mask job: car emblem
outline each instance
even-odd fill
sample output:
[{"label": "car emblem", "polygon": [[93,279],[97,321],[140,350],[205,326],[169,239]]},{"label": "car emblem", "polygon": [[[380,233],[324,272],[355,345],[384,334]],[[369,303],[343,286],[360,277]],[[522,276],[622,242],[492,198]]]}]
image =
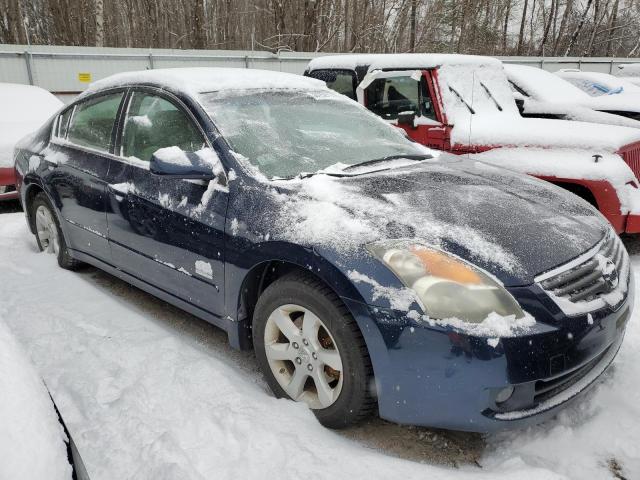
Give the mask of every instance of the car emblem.
[{"label": "car emblem", "polygon": [[618,286],[619,280],[617,269],[615,264],[610,260],[606,260],[606,263],[603,269],[603,278],[609,292],[613,290]]}]

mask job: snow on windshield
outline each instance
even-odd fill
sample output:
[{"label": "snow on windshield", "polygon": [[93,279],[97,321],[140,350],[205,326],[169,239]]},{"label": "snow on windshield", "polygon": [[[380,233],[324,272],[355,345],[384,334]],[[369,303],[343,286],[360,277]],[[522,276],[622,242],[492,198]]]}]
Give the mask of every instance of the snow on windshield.
[{"label": "snow on windshield", "polygon": [[337,163],[350,165],[387,156],[403,154],[412,155],[429,154],[430,150],[405,138],[401,131],[388,125],[359,105],[343,96],[330,91],[295,91],[283,90],[253,91],[200,94],[200,100],[225,139],[234,151],[246,158],[267,177],[289,178],[304,172],[314,172],[325,169]]},{"label": "snow on windshield", "polygon": [[583,103],[588,100],[588,96],[582,91],[570,83],[554,74],[536,67],[517,65],[505,65],[505,70],[509,79],[529,96],[535,100],[542,101],[565,103],[574,103],[578,104]]},{"label": "snow on windshield", "polygon": [[[472,115],[486,114],[499,115],[509,118],[519,115],[503,69],[498,65],[451,65],[445,64],[437,70],[442,98],[448,122],[454,125],[469,124]],[[469,106],[476,113],[472,114]]]},{"label": "snow on windshield", "polygon": [[555,74],[570,83],[587,94],[593,97],[626,93],[632,93],[636,94],[640,93],[640,87],[639,87],[624,79],[609,74],[597,72],[588,72],[560,71]]}]

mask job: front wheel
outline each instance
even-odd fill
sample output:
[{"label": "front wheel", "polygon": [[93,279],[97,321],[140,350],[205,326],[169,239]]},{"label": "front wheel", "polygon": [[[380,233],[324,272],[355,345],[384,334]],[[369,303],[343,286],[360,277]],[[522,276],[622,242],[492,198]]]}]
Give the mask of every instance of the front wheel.
[{"label": "front wheel", "polygon": [[373,377],[371,364],[363,338],[355,321],[337,296],[317,279],[305,274],[291,274],[280,279],[269,286],[260,297],[255,309],[253,325],[253,341],[258,362],[270,387],[276,396],[306,403],[313,411],[322,424],[331,428],[343,428],[354,424],[370,414],[376,404],[370,392]]},{"label": "front wheel", "polygon": [[31,206],[31,217],[34,223],[36,234],[36,239],[40,250],[44,252],[56,255],[59,265],[63,268],[72,270],[78,268],[82,263],[71,257],[69,252],[57,218],[49,200],[44,193],[37,193]]}]

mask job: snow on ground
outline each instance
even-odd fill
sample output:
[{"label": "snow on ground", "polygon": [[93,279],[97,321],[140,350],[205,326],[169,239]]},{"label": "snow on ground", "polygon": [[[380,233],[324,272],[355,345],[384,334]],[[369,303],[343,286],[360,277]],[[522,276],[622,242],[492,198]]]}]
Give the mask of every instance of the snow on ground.
[{"label": "snow on ground", "polygon": [[0,322],[0,459],[0,479],[58,480],[71,479],[72,471],[68,462],[65,442],[66,436],[45,386],[22,348],[4,323]]},{"label": "snow on ground", "polygon": [[[109,277],[90,269],[76,273],[58,269],[52,256],[37,253],[35,242],[27,230],[22,213],[0,215],[0,258],[3,279],[0,285],[0,322],[4,322],[23,345],[44,378],[81,453],[92,480],[120,478],[153,479],[254,478],[364,478],[495,479],[612,479],[613,464],[621,467],[620,474],[629,479],[640,478],[640,386],[640,328],[636,312],[618,358],[603,383],[572,408],[565,410],[557,420],[528,430],[488,436],[486,449],[479,461],[483,468],[468,464],[456,469],[403,460],[364,445],[377,442],[356,441],[320,426],[307,407],[271,397],[259,374],[251,353],[236,353],[223,343],[220,331],[158,301],[150,309],[148,296],[121,282],[104,281]],[[413,435],[414,429],[405,427],[405,437],[417,442],[443,437],[439,434]]]}]

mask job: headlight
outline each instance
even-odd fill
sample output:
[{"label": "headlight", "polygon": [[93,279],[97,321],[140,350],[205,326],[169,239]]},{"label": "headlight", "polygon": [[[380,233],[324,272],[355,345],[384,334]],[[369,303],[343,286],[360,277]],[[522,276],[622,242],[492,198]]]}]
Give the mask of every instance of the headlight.
[{"label": "headlight", "polygon": [[524,317],[524,312],[516,301],[497,280],[464,260],[436,249],[416,244],[394,242],[373,244],[368,246],[369,251],[389,267],[406,286],[414,290],[428,316],[435,319],[446,319],[455,318],[472,323],[482,323],[493,311],[502,316],[514,315],[516,319]]}]

